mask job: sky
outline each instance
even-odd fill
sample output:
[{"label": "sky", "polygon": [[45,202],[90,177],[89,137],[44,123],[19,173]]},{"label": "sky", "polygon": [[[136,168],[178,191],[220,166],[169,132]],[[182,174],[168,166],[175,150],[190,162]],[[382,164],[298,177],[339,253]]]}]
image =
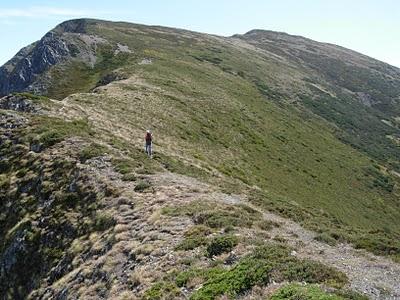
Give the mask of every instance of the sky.
[{"label": "sky", "polygon": [[94,0],[40,1],[16,0],[10,1],[0,0],[0,65],[4,64],[21,48],[39,39],[48,31],[63,21],[75,18],[87,17],[152,25],[162,25],[227,36],[239,33],[244,33],[252,29],[263,29],[281,31],[343,46],[357,51],[393,65],[400,67],[400,0],[394,0],[245,0],[121,0]]}]

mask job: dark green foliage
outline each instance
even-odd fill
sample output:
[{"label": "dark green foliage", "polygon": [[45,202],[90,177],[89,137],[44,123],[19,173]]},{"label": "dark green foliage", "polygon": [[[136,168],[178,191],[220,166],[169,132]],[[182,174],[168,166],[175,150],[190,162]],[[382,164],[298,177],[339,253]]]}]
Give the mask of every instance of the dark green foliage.
[{"label": "dark green foliage", "polygon": [[302,97],[303,103],[313,111],[324,118],[340,127],[344,131],[337,131],[337,135],[340,139],[349,144],[356,149],[361,150],[375,159],[384,163],[389,163],[399,171],[400,167],[397,163],[400,159],[400,154],[398,150],[398,146],[390,140],[387,136],[400,134],[399,130],[382,122],[382,119],[388,118],[381,112],[365,106],[352,99],[345,98],[341,99],[332,98],[325,95],[314,99],[307,97]]},{"label": "dark green foliage", "polygon": [[146,181],[142,181],[138,182],[134,189],[134,191],[139,192],[143,192],[149,189],[151,186],[150,182]]},{"label": "dark green foliage", "polygon": [[36,102],[45,103],[49,101],[49,98],[45,96],[41,95],[38,95],[26,92],[22,92],[20,93],[13,93],[13,95],[21,97],[27,99],[31,100],[34,102]]},{"label": "dark green foliage", "polygon": [[104,213],[97,213],[95,217],[93,227],[94,230],[99,231],[104,231],[114,226],[116,223],[115,219],[111,215]]},{"label": "dark green foliage", "polygon": [[207,245],[207,237],[211,232],[210,228],[206,226],[200,225],[196,225],[192,227],[186,232],[185,231],[185,236],[184,240],[179,243],[176,248],[176,250],[191,250],[203,245]]},{"label": "dark green foliage", "polygon": [[229,236],[221,236],[211,239],[207,246],[206,251],[206,256],[210,258],[232,250],[238,243],[238,239],[237,237],[232,235],[227,235]]},{"label": "dark green foliage", "polygon": [[165,282],[157,282],[150,288],[144,293],[143,300],[156,300],[169,299],[173,299],[179,295],[180,295],[180,292],[178,288],[173,283]]},{"label": "dark green foliage", "polygon": [[85,137],[93,135],[87,120],[83,119],[80,120],[66,121],[57,118],[42,116],[35,116],[32,122],[33,128],[29,129],[29,133],[28,138],[31,143],[39,144],[45,148],[52,146],[71,136],[81,136]]},{"label": "dark green foliage", "polygon": [[57,131],[50,130],[41,134],[38,139],[38,142],[42,144],[44,148],[45,147],[49,147],[53,145],[62,141],[65,137],[66,136],[62,133]]},{"label": "dark green foliage", "polygon": [[79,154],[80,161],[84,163],[86,160],[103,155],[106,153],[106,147],[103,146],[96,143],[91,143],[91,144],[82,149]]},{"label": "dark green foliage", "polygon": [[263,230],[268,231],[276,227],[279,227],[280,225],[280,224],[274,221],[268,220],[262,220],[256,224],[259,228]]},{"label": "dark green foliage", "polygon": [[277,291],[271,296],[270,300],[282,300],[286,299],[293,300],[368,300],[368,297],[362,295],[355,292],[343,290],[336,290],[328,292],[324,291],[323,289],[316,285],[308,285],[292,284],[288,284]]},{"label": "dark green foliage", "polygon": [[120,178],[124,181],[136,181],[137,179],[136,175],[133,173],[126,173],[128,174],[123,174],[122,178]]},{"label": "dark green foliage", "polygon": [[231,268],[226,269],[216,268],[206,271],[194,270],[185,272],[176,278],[178,286],[185,285],[191,277],[202,277],[205,281],[202,287],[192,294],[191,299],[214,299],[220,295],[226,295],[234,297],[243,293],[249,290],[256,285],[265,285],[272,280],[278,281],[293,280],[322,283],[340,287],[347,283],[347,279],[344,274],[336,270],[315,262],[307,261],[302,261],[290,256],[289,249],[282,246],[270,245],[266,245],[261,247],[256,248],[253,253],[243,258],[235,265]]},{"label": "dark green foliage", "polygon": [[337,244],[337,240],[332,237],[332,236],[325,232],[323,232],[315,236],[315,240],[326,243],[327,244],[333,246]]},{"label": "dark green foliage", "polygon": [[372,178],[372,182],[370,186],[372,188],[377,188],[387,192],[392,192],[395,184],[393,179],[389,176],[382,173],[378,166],[370,166],[365,169],[365,176],[371,177]]},{"label": "dark green foliage", "polygon": [[192,217],[192,218],[196,224],[200,224],[208,226],[212,228],[224,228],[234,226],[238,226],[251,227],[255,221],[261,219],[261,214],[247,206],[243,205],[238,205],[230,206],[229,209],[224,209],[223,205],[206,202],[197,201],[188,205],[176,206],[171,206],[163,208],[162,212],[167,215],[175,216],[180,215],[186,215]]},{"label": "dark green foliage", "polygon": [[307,260],[302,260],[298,261],[294,260],[287,260],[287,261],[281,270],[282,274],[282,278],[284,278],[287,280],[300,282],[304,281],[308,283],[319,283],[323,282],[335,287],[341,287],[347,282],[347,278],[345,274],[333,268],[327,267],[322,264],[321,263]]}]

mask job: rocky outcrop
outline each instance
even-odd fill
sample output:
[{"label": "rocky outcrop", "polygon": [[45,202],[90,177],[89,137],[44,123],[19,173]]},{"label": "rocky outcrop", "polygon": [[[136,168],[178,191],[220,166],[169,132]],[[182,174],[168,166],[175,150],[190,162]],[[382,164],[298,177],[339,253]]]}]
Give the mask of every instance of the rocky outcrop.
[{"label": "rocky outcrop", "polygon": [[357,92],[356,94],[358,98],[359,102],[368,107],[371,107],[376,104],[380,102],[379,101],[375,101],[371,95],[367,93],[361,92]]},{"label": "rocky outcrop", "polygon": [[43,85],[36,81],[44,71],[48,70],[52,66],[57,64],[67,59],[70,55],[70,51],[67,44],[60,35],[52,31],[48,33],[38,42],[34,46],[26,55],[13,61],[15,65],[10,67],[10,62],[0,68],[0,96],[6,95],[12,92],[29,91],[34,91],[39,93],[43,92]]},{"label": "rocky outcrop", "polygon": [[79,54],[79,47],[69,41],[63,33],[68,33],[81,34],[85,33],[88,20],[70,20],[59,25],[54,29],[46,34],[41,40],[19,51],[16,56],[0,68],[0,96],[5,96],[12,92],[31,91],[38,93],[43,93],[46,89],[46,83],[42,75],[47,71],[50,67],[77,56],[77,51]]},{"label": "rocky outcrop", "polygon": [[23,112],[37,112],[41,109],[31,101],[33,100],[31,100],[26,98],[26,97],[18,95],[10,95],[0,99],[0,109],[11,110]]},{"label": "rocky outcrop", "polygon": [[[99,44],[108,44],[107,40],[89,33],[88,26],[96,24],[96,20],[80,19],[63,22],[59,25],[49,32],[40,40],[24,48],[16,54],[13,58],[0,68],[0,97],[15,92],[22,92],[26,91],[35,93],[45,95],[52,82],[52,73],[48,71],[54,66],[59,65],[73,61],[86,64],[92,69],[95,65],[97,58],[96,52]],[[121,45],[116,48],[119,52],[126,52],[131,51],[125,46]]]}]

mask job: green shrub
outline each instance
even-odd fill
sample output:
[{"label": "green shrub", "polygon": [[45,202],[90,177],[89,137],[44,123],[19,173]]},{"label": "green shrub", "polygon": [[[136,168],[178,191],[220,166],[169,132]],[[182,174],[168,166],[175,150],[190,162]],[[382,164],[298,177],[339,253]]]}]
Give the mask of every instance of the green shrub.
[{"label": "green shrub", "polygon": [[263,220],[259,222],[258,221],[257,226],[261,229],[267,231],[268,231],[276,227],[279,227],[280,225],[280,224],[274,221],[268,220]]},{"label": "green shrub", "polygon": [[51,146],[62,141],[65,137],[65,135],[61,132],[53,130],[50,129],[50,130],[43,133],[38,137],[37,141],[41,144],[46,148]]},{"label": "green shrub", "polygon": [[337,240],[334,238],[329,234],[325,232],[323,232],[316,235],[314,239],[318,241],[323,242],[329,245],[333,246],[337,244]]},{"label": "green shrub", "polygon": [[313,285],[307,285],[303,286],[298,284],[289,284],[280,289],[271,296],[270,300],[281,300],[285,299],[290,300],[342,300],[347,299],[337,295],[329,294],[324,291],[317,286]]},{"label": "green shrub", "polygon": [[23,98],[36,101],[49,101],[49,98],[45,96],[32,94],[27,92],[22,92],[20,93],[13,93],[13,95],[22,97]]},{"label": "green shrub", "polygon": [[231,297],[235,297],[249,290],[256,285],[264,285],[273,280],[279,282],[294,280],[312,283],[321,283],[330,285],[336,287],[340,287],[347,283],[347,279],[345,275],[335,269],[328,267],[316,262],[305,260],[300,260],[290,255],[290,249],[281,245],[268,244],[255,249],[252,254],[246,256],[239,260],[239,262],[230,269],[218,269],[218,272],[207,273],[206,271],[200,272],[199,270],[187,271],[183,274],[176,277],[179,278],[179,285],[184,285],[193,276],[198,276],[203,277],[205,281],[201,288],[195,291],[192,295],[191,299],[214,299],[220,295],[227,295]]},{"label": "green shrub", "polygon": [[172,299],[180,295],[180,291],[174,283],[166,282],[157,282],[150,288],[144,293],[143,300],[155,300],[168,299]]},{"label": "green shrub", "polygon": [[110,214],[104,213],[98,213],[95,217],[93,227],[94,230],[99,231],[104,231],[114,226],[116,223],[115,219]]},{"label": "green shrub", "polygon": [[137,162],[133,160],[129,159],[114,159],[113,162],[113,164],[117,172],[124,174],[132,173],[136,168],[140,166],[141,165]]},{"label": "green shrub", "polygon": [[213,238],[209,243],[206,249],[206,256],[211,258],[211,257],[219,255],[225,252],[228,252],[232,250],[238,243],[238,238],[235,236],[230,235],[228,236],[222,236]]},{"label": "green shrub", "polygon": [[121,179],[124,181],[136,181],[137,179],[136,175],[133,173],[126,173],[128,174],[124,174]]},{"label": "green shrub", "polygon": [[334,290],[330,292],[325,291],[316,285],[301,285],[296,283],[294,284],[289,284],[281,288],[277,291],[271,296],[270,300],[281,300],[285,299],[294,300],[368,300],[368,297],[349,290]]},{"label": "green shrub", "polygon": [[91,144],[85,147],[81,150],[79,154],[79,158],[81,162],[84,162],[89,159],[103,155],[106,151],[106,148],[103,146],[96,143],[91,143]]},{"label": "green shrub", "polygon": [[147,181],[141,181],[135,186],[134,191],[139,192],[143,192],[151,187],[151,184]]},{"label": "green shrub", "polygon": [[233,226],[244,227],[251,227],[255,221],[261,217],[261,214],[258,212],[245,205],[238,205],[232,206],[228,209],[225,209],[225,207],[211,206],[211,203],[208,203],[210,206],[205,209],[194,212],[193,217],[195,223],[199,224],[203,224],[208,226],[212,228],[225,228]]},{"label": "green shrub", "polygon": [[207,245],[207,240],[206,236],[210,234],[211,232],[210,228],[207,227],[202,225],[197,225],[192,227],[186,232],[185,233],[185,237],[183,241],[179,243],[175,249],[178,250],[191,250],[203,245]]},{"label": "green shrub", "polygon": [[286,280],[293,281],[297,281],[301,282],[304,281],[308,283],[325,283],[329,284],[334,287],[341,287],[347,283],[347,278],[345,274],[333,268],[324,265],[318,262],[307,260],[288,260],[285,264],[281,266],[280,270],[282,275]]},{"label": "green shrub", "polygon": [[41,144],[44,148],[52,146],[71,136],[81,136],[85,137],[88,136],[93,135],[88,122],[86,119],[79,119],[71,121],[67,121],[58,118],[45,116],[34,116],[32,120],[32,127],[28,135],[28,139],[30,143],[37,143]]},{"label": "green shrub", "polygon": [[176,283],[178,287],[182,287],[186,286],[186,285],[190,279],[196,278],[200,278],[204,281],[211,280],[209,279],[214,278],[217,276],[227,271],[219,266],[216,267],[214,267],[205,269],[195,268],[191,268],[190,270],[184,271],[178,274],[175,279],[175,283]]}]

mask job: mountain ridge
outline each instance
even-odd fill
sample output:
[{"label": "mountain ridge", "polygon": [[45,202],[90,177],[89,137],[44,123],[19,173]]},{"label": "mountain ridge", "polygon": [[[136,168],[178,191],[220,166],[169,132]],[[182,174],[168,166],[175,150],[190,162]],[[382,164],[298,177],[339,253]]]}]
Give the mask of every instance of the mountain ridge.
[{"label": "mountain ridge", "polygon": [[[363,56],[345,57],[342,52],[317,42],[266,41],[259,32],[252,37],[223,37],[157,26],[85,20],[61,25],[46,35],[33,57],[46,58],[50,63],[41,74],[32,73],[33,85],[44,88],[41,92],[31,94],[24,89],[0,100],[0,294],[16,299],[57,298],[184,299],[214,299],[220,296],[248,299],[282,294],[286,292],[301,293],[296,282],[308,282],[304,292],[310,295],[315,291],[342,299],[364,299],[362,293],[374,299],[399,296],[396,284],[400,251],[400,180],[399,176],[400,106],[400,78],[396,70]],[[142,151],[143,135],[148,128],[154,132],[154,158],[149,160]]]},{"label": "mountain ridge", "polygon": [[[36,43],[40,42],[37,52],[44,52],[48,49],[52,49],[56,52],[54,57],[50,56],[50,61],[46,62],[45,57],[41,57],[34,62],[33,65],[37,64],[41,66],[32,72],[28,72],[30,64],[28,62],[28,66],[21,66],[22,70],[19,71],[23,73],[25,68],[25,73],[39,75],[58,62],[57,57],[61,56],[61,57],[65,56],[68,51],[59,44],[56,38],[54,45],[49,44],[54,37],[54,33],[59,34],[65,33],[82,34],[86,34],[86,28],[90,25],[94,25],[98,23],[128,24],[138,26],[144,26],[144,25],[122,22],[102,21],[104,20],[82,18],[64,21],[58,25],[47,34],[39,41],[29,46],[26,49],[36,46]],[[365,55],[353,50],[330,43],[322,43],[302,36],[289,34],[285,32],[279,32],[261,29],[253,29],[243,34],[235,34],[231,36],[224,37],[213,34],[209,34],[169,27],[154,25],[148,26],[148,28],[160,28],[166,30],[185,31],[189,33],[193,33],[203,35],[207,35],[226,38],[241,38],[246,40],[246,37],[262,34],[266,34],[270,37],[283,37],[298,41],[304,41],[313,43],[315,45],[326,45],[334,48],[343,50],[357,56],[362,56],[369,60],[374,61],[387,67],[394,68],[394,72],[398,75],[400,74],[400,69],[378,60]],[[29,87],[29,83],[33,82],[37,76],[28,79],[22,78],[22,81],[27,81],[20,86],[10,87],[0,86],[0,95],[4,96],[12,92],[19,92],[33,90],[36,92],[40,92],[41,87]],[[8,65],[12,64],[12,60],[28,60],[24,57],[18,58],[18,57],[22,50],[2,66],[0,71],[1,81],[4,82],[8,74],[5,71]],[[42,66],[39,62],[42,58],[46,63]],[[14,76],[11,81],[15,81],[16,77]],[[25,77],[21,75],[19,77]]]}]

